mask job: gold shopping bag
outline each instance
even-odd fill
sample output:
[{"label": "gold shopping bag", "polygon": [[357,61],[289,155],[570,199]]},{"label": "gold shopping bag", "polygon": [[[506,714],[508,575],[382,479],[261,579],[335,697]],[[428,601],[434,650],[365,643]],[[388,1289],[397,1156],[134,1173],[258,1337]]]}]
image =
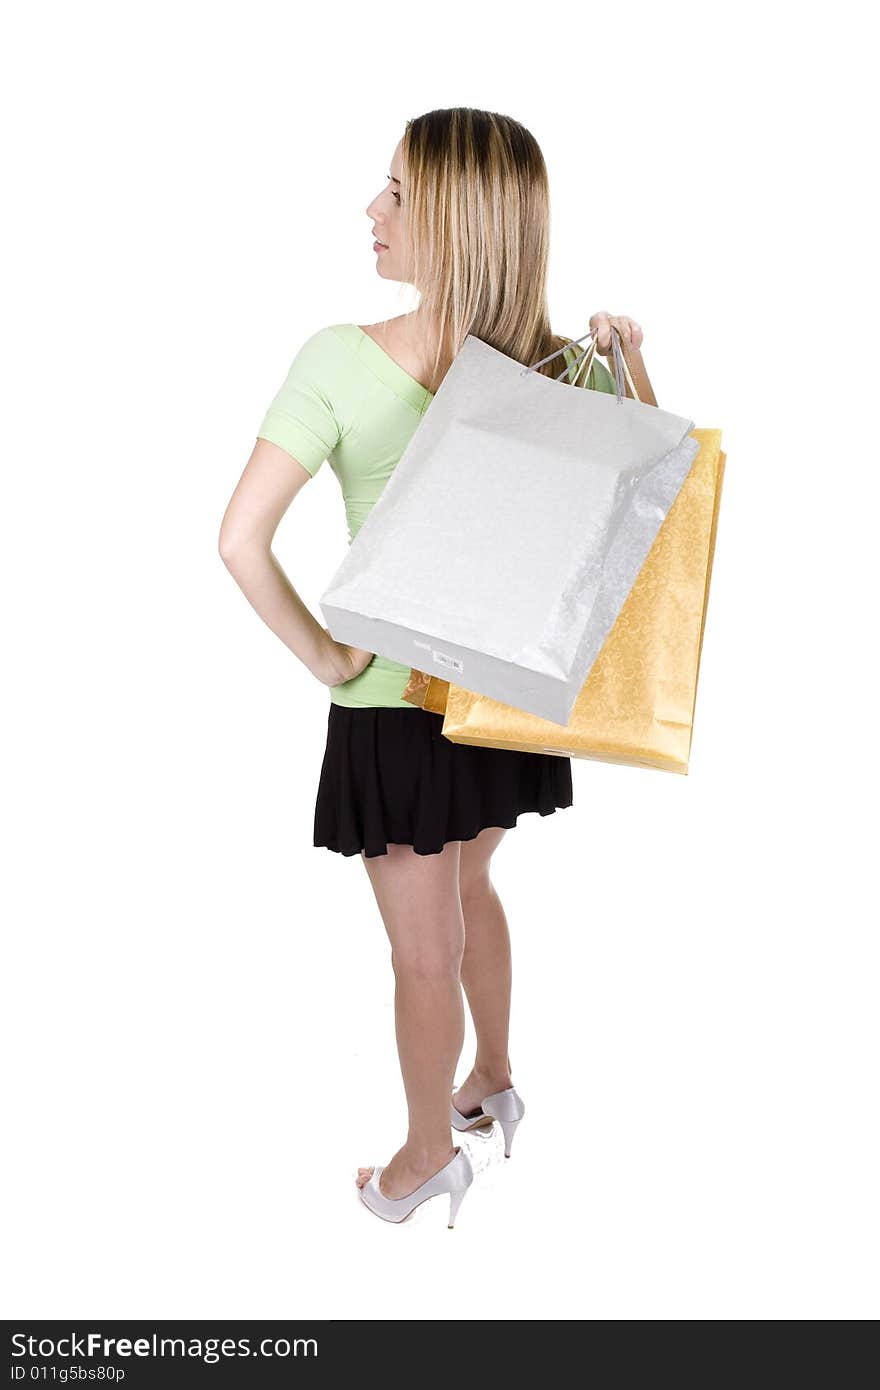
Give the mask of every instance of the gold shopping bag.
[{"label": "gold shopping bag", "polygon": [[567,726],[546,720],[414,669],[402,697],[428,711],[444,713],[443,734],[453,742],[575,757],[688,773],[696,694],[724,468],[720,429],[693,429],[690,434],[701,444],[689,473],[663,523],[646,560],[580,692]]}]

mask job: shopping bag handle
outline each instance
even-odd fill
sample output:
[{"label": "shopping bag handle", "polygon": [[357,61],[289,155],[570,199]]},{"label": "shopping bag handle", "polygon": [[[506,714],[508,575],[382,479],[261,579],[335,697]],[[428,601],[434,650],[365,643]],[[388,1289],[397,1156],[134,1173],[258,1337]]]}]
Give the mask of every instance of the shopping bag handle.
[{"label": "shopping bag handle", "polygon": [[[576,368],[571,384],[575,385],[584,365],[588,374],[595,354],[598,340],[598,331],[591,330],[580,338],[564,344],[561,348],[535,363],[522,369],[521,376],[533,371],[564,352],[570,347],[575,347],[589,337],[590,342],[579,358],[558,375],[556,380],[564,380]],[[619,340],[619,331],[615,325],[611,325],[611,342],[617,399],[620,404],[626,395],[623,382],[625,378],[635,400],[640,400],[637,390]]]}]

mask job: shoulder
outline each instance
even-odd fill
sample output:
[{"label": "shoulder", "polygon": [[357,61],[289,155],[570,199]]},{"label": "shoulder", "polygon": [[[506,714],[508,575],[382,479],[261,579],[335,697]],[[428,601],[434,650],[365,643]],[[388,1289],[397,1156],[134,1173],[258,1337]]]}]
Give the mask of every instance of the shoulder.
[{"label": "shoulder", "polygon": [[307,390],[325,399],[341,415],[349,411],[359,392],[358,382],[360,377],[358,358],[360,331],[355,324],[335,324],[324,326],[314,331],[301,341],[289,365],[288,382],[292,387]]},{"label": "shoulder", "polygon": [[317,470],[351,426],[358,393],[351,383],[357,374],[351,370],[354,359],[345,338],[346,325],[331,324],[317,329],[301,340],[289,364],[285,377],[266,410],[258,435],[277,444],[289,453],[311,474]]},{"label": "shoulder", "polygon": [[377,333],[383,334],[403,329],[405,325],[411,324],[413,316],[412,312],[403,312],[403,313],[380,320],[375,323],[360,326],[363,331],[373,330]]},{"label": "shoulder", "polygon": [[359,334],[354,324],[331,324],[316,330],[304,339],[297,350],[294,360],[308,366],[333,368],[348,358]]}]

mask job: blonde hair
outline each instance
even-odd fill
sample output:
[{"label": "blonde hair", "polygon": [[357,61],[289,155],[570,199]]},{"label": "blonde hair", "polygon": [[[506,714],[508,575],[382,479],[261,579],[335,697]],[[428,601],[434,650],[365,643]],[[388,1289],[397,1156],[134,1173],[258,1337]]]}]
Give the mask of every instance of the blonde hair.
[{"label": "blonde hair", "polygon": [[[420,295],[419,311],[438,325],[440,335],[426,385],[434,392],[469,332],[524,365],[531,365],[571,340],[551,332],[546,295],[550,221],[549,183],[543,154],[533,135],[514,118],[484,110],[460,107],[434,110],[407,121],[402,146],[405,224],[410,248],[413,282]],[[560,355],[536,370],[557,377],[573,355]],[[589,380],[581,374],[580,386]]]}]

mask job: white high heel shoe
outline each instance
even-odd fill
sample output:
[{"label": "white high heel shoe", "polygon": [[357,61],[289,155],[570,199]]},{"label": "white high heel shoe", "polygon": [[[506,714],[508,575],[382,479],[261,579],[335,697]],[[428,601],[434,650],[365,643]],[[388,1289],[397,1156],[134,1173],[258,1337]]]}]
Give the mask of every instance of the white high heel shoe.
[{"label": "white high heel shoe", "polygon": [[460,1132],[466,1132],[475,1128],[491,1126],[491,1122],[496,1119],[500,1122],[504,1137],[505,1157],[509,1158],[516,1128],[525,1112],[524,1104],[514,1086],[486,1097],[477,1111],[465,1117],[451,1102],[451,1122],[453,1127]]},{"label": "white high heel shoe", "polygon": [[381,1192],[378,1182],[384,1167],[376,1166],[370,1179],[359,1191],[361,1199],[369,1209],[384,1220],[396,1223],[404,1221],[420,1204],[434,1196],[449,1193],[450,1201],[448,1228],[452,1229],[463,1198],[473,1180],[473,1169],[466,1151],[460,1146],[456,1146],[455,1156],[441,1169],[429,1178],[411,1193],[398,1199],[390,1199]]}]

